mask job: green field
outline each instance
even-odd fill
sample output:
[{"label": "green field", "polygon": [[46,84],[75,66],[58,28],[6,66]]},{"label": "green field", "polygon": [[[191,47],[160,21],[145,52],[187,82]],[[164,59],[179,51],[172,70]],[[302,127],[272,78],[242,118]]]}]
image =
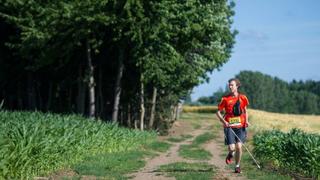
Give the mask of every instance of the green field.
[{"label": "green field", "polygon": [[1,158],[0,163],[0,179],[25,179],[40,176],[45,176],[56,170],[72,166],[83,160],[90,155],[121,152],[137,149],[143,145],[154,141],[156,136],[155,133],[137,131],[119,127],[114,124],[107,123],[97,120],[96,121],[75,115],[60,115],[47,113],[33,112],[18,112],[0,111],[0,154]]}]

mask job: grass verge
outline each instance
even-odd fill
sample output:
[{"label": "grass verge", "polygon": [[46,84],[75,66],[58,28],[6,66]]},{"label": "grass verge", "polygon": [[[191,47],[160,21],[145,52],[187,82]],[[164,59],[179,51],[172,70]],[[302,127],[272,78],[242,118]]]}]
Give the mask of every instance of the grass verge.
[{"label": "grass verge", "polygon": [[210,132],[206,132],[206,133],[200,135],[195,138],[192,144],[192,145],[197,146],[199,146],[211,140],[212,139],[214,139],[216,135]]},{"label": "grass verge", "polygon": [[288,175],[282,174],[281,173],[277,171],[269,169],[266,169],[262,167],[261,169],[258,169],[257,166],[256,166],[248,153],[244,153],[242,157],[241,166],[242,171],[243,169],[243,173],[248,179],[265,180],[275,179],[280,180],[290,180],[293,178]]},{"label": "grass verge", "polygon": [[179,151],[179,156],[183,157],[183,158],[199,160],[209,160],[212,156],[212,154],[210,152],[200,148],[196,146],[190,145],[181,145]]},{"label": "grass verge", "polygon": [[170,148],[171,144],[164,142],[154,141],[153,143],[147,144],[143,146],[138,150],[122,152],[112,153],[106,153],[87,157],[82,162],[77,164],[73,166],[74,171],[75,171],[79,174],[71,179],[80,178],[92,176],[98,179],[127,179],[131,178],[126,175],[133,172],[145,166],[145,158],[155,156],[155,152],[165,152]]},{"label": "grass verge", "polygon": [[149,144],[148,144],[144,147],[148,150],[151,150],[159,152],[166,152],[171,146],[171,144],[164,142],[154,141],[156,142],[153,142]]},{"label": "grass verge", "polygon": [[179,151],[179,155],[184,158],[194,159],[199,160],[209,160],[212,156],[212,154],[208,151],[204,150],[201,146],[202,145],[215,137],[213,133],[206,132],[206,133],[200,135],[196,137],[193,141],[191,145],[184,145],[180,146]]},{"label": "grass verge", "polygon": [[89,156],[88,156],[81,162],[76,164],[71,168],[78,174],[73,176],[59,178],[62,179],[84,179],[90,177],[94,179],[120,179],[118,180],[126,179],[130,179],[129,174],[136,171],[145,166],[145,158],[154,156],[157,154],[154,152],[163,152],[169,149],[171,145],[167,143],[155,141],[140,148],[140,150],[135,150],[123,152],[109,153],[105,153]]},{"label": "grass verge", "polygon": [[128,179],[123,175],[141,168],[145,165],[145,161],[143,161],[143,157],[145,156],[144,152],[140,151],[128,151],[130,152],[125,152],[105,154],[100,154],[95,156],[87,157],[83,162],[78,164],[73,167],[76,172],[77,172],[79,176],[94,176],[98,178],[102,178],[115,179]]},{"label": "grass verge", "polygon": [[196,179],[207,180],[212,179],[215,173],[215,167],[206,163],[194,163],[176,162],[178,163],[174,163],[166,165],[162,165],[158,170],[160,172],[165,172],[168,176],[173,177],[178,180],[189,180]]},{"label": "grass verge", "polygon": [[167,141],[175,143],[184,141],[188,139],[194,137],[191,135],[183,135],[179,137],[171,137],[167,139]]}]

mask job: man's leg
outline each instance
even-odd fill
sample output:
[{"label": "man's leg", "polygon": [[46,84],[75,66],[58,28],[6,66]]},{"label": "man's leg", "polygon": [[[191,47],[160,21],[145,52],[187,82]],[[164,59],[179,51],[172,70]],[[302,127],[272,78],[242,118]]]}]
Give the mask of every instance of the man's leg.
[{"label": "man's leg", "polygon": [[235,144],[229,144],[228,147],[228,152],[229,150],[228,154],[226,158],[226,164],[231,164],[232,162],[232,158],[234,157],[235,151]]},{"label": "man's leg", "polygon": [[240,165],[241,158],[242,154],[242,143],[241,142],[237,142],[235,147],[236,151],[235,156],[236,165]]},{"label": "man's leg", "polygon": [[242,155],[242,143],[244,143],[246,139],[246,132],[245,128],[240,128],[242,129],[237,129],[236,133],[237,135],[240,139],[237,139],[237,142],[235,146],[236,151],[235,158],[236,163],[235,172],[237,173],[241,173],[240,164],[241,159]]},{"label": "man's leg", "polygon": [[231,129],[230,128],[226,128],[224,129],[225,137],[225,144],[228,145],[228,154],[226,158],[226,164],[231,164],[232,162],[232,158],[234,157],[235,151],[235,144],[236,142],[234,134],[233,135],[231,131],[230,131]]},{"label": "man's leg", "polygon": [[229,154],[230,153],[234,153],[236,151],[235,144],[230,144],[228,147]]}]

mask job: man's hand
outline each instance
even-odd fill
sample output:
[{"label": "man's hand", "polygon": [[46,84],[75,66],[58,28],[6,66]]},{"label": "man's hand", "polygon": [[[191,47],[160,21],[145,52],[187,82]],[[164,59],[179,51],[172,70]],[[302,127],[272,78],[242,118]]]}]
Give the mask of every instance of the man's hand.
[{"label": "man's hand", "polygon": [[224,124],[225,127],[229,127],[229,123],[228,122],[224,120],[223,124]]},{"label": "man's hand", "polygon": [[246,120],[245,126],[246,128],[250,126],[251,124],[247,121]]}]

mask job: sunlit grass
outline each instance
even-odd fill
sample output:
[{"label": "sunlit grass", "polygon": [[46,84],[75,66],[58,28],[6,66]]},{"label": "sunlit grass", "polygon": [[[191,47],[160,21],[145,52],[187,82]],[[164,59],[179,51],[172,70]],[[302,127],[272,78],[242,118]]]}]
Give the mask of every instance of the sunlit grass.
[{"label": "sunlit grass", "polygon": [[123,176],[129,172],[135,171],[143,167],[146,162],[142,160],[144,156],[144,152],[140,151],[130,151],[126,152],[112,153],[100,154],[93,156],[87,157],[83,162],[75,165],[74,168],[79,175],[80,176],[86,176],[90,175],[95,177],[98,179],[128,179]]},{"label": "sunlit grass", "polygon": [[[248,110],[249,116],[249,121],[251,125],[249,128],[257,132],[264,130],[268,130],[277,129],[282,131],[287,132],[294,128],[299,128],[306,132],[315,133],[320,133],[320,115],[307,115],[285,114],[268,112],[259,110],[250,109]],[[209,113],[204,110],[205,113],[197,113],[199,109],[203,108],[204,109],[216,109],[216,106],[183,106],[184,110],[181,116],[181,119],[195,123],[196,122],[201,122],[204,120],[209,121],[218,121],[215,114],[215,110]],[[218,123],[213,123],[216,124]]]},{"label": "sunlit grass", "polygon": [[210,160],[212,156],[212,154],[208,151],[197,146],[191,145],[181,145],[179,151],[179,156],[183,157],[183,158],[199,160]]},{"label": "sunlit grass", "polygon": [[171,137],[166,140],[170,142],[175,142],[176,143],[177,142],[181,142],[193,137],[192,135],[182,135],[179,137]]},{"label": "sunlit grass", "polygon": [[251,109],[247,112],[249,112],[249,120],[252,126],[250,127],[253,128],[255,132],[256,131],[266,130],[277,129],[282,131],[287,132],[294,128],[298,128],[301,129],[306,132],[313,133],[320,133],[320,116],[318,115],[304,115],[284,114],[267,112],[258,110],[253,110]]},{"label": "sunlit grass", "polygon": [[[272,179],[277,180],[290,180],[293,178],[285,174],[279,174],[279,172],[274,172],[271,170],[267,170],[262,167],[262,169],[258,169],[251,158],[248,153],[244,153],[242,157],[241,166],[243,174],[249,179],[264,180],[268,180]],[[232,169],[233,170],[234,166],[230,166]]]},{"label": "sunlit grass", "polygon": [[217,135],[209,132],[207,132],[205,133],[200,135],[195,138],[192,144],[196,146],[199,146],[206,143],[207,142],[213,139],[215,139],[213,138]]},{"label": "sunlit grass", "polygon": [[165,172],[168,176],[175,177],[175,179],[180,180],[187,180],[198,179],[207,180],[212,179],[212,178],[215,173],[215,167],[206,163],[194,163],[176,162],[178,163],[174,163],[166,165],[162,165],[158,171],[163,172]]},{"label": "sunlit grass", "polygon": [[146,148],[149,149],[154,150],[152,151],[162,152],[166,152],[171,146],[171,144],[164,142],[155,141],[151,143],[146,145]]},{"label": "sunlit grass", "polygon": [[157,137],[155,133],[137,131],[119,127],[115,124],[106,123],[99,120],[94,120],[88,119],[75,115],[63,115],[35,112],[16,112],[0,111],[0,125],[1,129],[0,134],[0,154],[1,158],[0,163],[0,179],[31,179],[32,177],[45,175],[53,171],[64,168],[81,161],[85,156],[103,153],[124,152],[140,148],[144,144],[150,143]]},{"label": "sunlit grass", "polygon": [[188,112],[201,113],[215,113],[217,110],[217,106],[192,106],[184,105],[183,108],[183,112],[188,113]]},{"label": "sunlit grass", "polygon": [[212,156],[212,154],[208,151],[204,150],[206,149],[201,148],[201,144],[202,145],[214,138],[214,134],[209,132],[207,132],[205,133],[200,135],[196,137],[193,141],[191,145],[181,145],[179,149],[179,155],[182,157],[190,159],[205,160],[209,160]]}]

